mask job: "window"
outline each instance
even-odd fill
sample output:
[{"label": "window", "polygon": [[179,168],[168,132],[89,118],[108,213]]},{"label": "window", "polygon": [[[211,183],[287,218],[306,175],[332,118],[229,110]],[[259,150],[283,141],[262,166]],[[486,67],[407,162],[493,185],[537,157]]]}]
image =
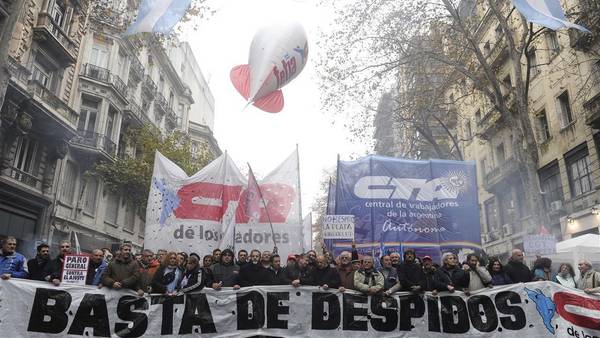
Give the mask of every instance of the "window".
[{"label": "window", "polygon": [[585,143],[571,151],[565,155],[565,160],[567,164],[568,175],[571,192],[571,197],[576,197],[592,190],[591,167],[587,146]]},{"label": "window", "polygon": [[570,105],[568,91],[565,91],[557,97],[557,108],[562,124],[563,128],[567,126],[573,122],[573,117]]},{"label": "window", "polygon": [[169,99],[168,103],[169,107],[173,108],[175,99],[174,95],[172,91],[173,90],[169,90]]},{"label": "window", "polygon": [[544,108],[538,115],[537,119],[540,139],[539,138],[540,143],[546,142],[551,136],[548,122],[545,109]]},{"label": "window", "polygon": [[128,203],[126,208],[125,221],[123,228],[132,231],[134,230],[135,220],[135,208]]},{"label": "window", "polygon": [[55,2],[52,9],[52,17],[54,21],[58,26],[62,28],[65,20],[66,13],[65,9],[62,5],[57,2]]},{"label": "window", "polygon": [[63,201],[72,205],[74,196],[77,177],[78,175],[78,169],[75,163],[67,160],[65,167],[65,181],[62,192],[61,196]]},{"label": "window", "polygon": [[116,225],[117,223],[120,198],[116,195],[112,194],[109,194],[107,200],[105,214],[105,222],[107,222]]},{"label": "window", "polygon": [[501,224],[513,224],[516,219],[516,215],[515,202],[514,195],[512,190],[510,187],[502,194],[498,195],[500,206],[499,204],[499,208],[500,218]]},{"label": "window", "polygon": [[96,119],[98,112],[98,107],[99,103],[94,101],[89,100],[84,98],[82,101],[81,110],[78,123],[78,131],[85,131],[91,133],[95,132]]},{"label": "window", "polygon": [[486,158],[482,158],[484,159],[480,160],[480,164],[482,175],[483,176],[485,176],[488,172],[487,164],[487,160]]},{"label": "window", "polygon": [[470,121],[466,121],[465,126],[465,135],[468,140],[470,140],[472,138],[472,134],[471,121],[469,120]]},{"label": "window", "polygon": [[558,54],[560,51],[560,46],[556,32],[551,30],[547,30],[549,31],[546,34],[546,39],[548,48],[550,55],[551,58]]},{"label": "window", "polygon": [[158,92],[162,94],[165,86],[165,81],[163,76],[162,75],[159,77]]},{"label": "window", "polygon": [[498,229],[498,216],[497,207],[494,198],[491,198],[484,202],[485,215],[486,219],[487,229],[488,231],[492,231]]},{"label": "window", "polygon": [[35,56],[33,61],[32,70],[32,80],[56,95],[60,87],[61,77],[62,71],[58,67],[58,66],[52,59],[48,57],[40,51],[38,51]]},{"label": "window", "polygon": [[113,138],[113,133],[115,121],[116,112],[111,107],[108,114],[107,119],[107,124],[105,136],[110,140],[114,139]]},{"label": "window", "polygon": [[34,140],[27,137],[20,137],[17,142],[17,144],[13,166],[19,170],[33,175],[36,168],[36,160],[38,149],[38,142]]},{"label": "window", "polygon": [[563,193],[560,175],[559,167],[557,161],[553,161],[553,162],[540,169],[538,174],[542,191],[542,195],[546,206],[548,210],[552,210],[551,206],[552,202],[559,201],[563,201]]},{"label": "window", "polygon": [[502,87],[503,94],[505,97],[509,95],[512,89],[512,83],[510,75],[505,76],[502,81],[504,85],[503,89]]},{"label": "window", "polygon": [[531,50],[531,51],[527,53],[527,58],[530,69],[530,76],[533,77],[540,73],[539,65],[538,64],[535,50]]},{"label": "window", "polygon": [[487,41],[484,45],[484,53],[485,55],[489,55],[491,52],[491,47],[489,41]]},{"label": "window", "polygon": [[86,186],[86,192],[84,206],[84,211],[94,216],[96,209],[96,202],[98,187],[98,179],[91,177],[87,179]]},{"label": "window", "polygon": [[178,106],[177,115],[177,125],[178,127],[182,127],[183,118],[185,109],[185,105],[180,103]]},{"label": "window", "polygon": [[505,159],[506,159],[505,154],[504,144],[502,143],[496,147],[496,156],[498,165],[504,163]]},{"label": "window", "polygon": [[107,68],[108,64],[109,49],[107,45],[98,41],[94,41],[90,55],[89,63],[97,66],[103,68]]},{"label": "window", "polygon": [[481,111],[480,109],[475,113],[475,117],[476,123],[480,123],[481,119]]}]

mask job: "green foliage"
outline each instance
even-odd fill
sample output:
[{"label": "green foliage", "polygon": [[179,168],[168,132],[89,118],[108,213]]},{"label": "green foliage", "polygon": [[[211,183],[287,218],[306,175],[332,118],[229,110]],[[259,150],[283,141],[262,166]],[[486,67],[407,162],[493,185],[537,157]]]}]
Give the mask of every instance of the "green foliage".
[{"label": "green foliage", "polygon": [[168,135],[161,135],[160,131],[151,125],[147,125],[140,129],[129,129],[126,136],[128,148],[133,150],[129,153],[135,152],[135,156],[126,155],[118,158],[113,162],[103,161],[96,164],[88,174],[99,177],[103,180],[105,189],[114,194],[123,196],[127,202],[135,207],[140,215],[144,215],[150,188],[154,164],[155,151],[158,151],[181,167],[188,175],[192,175],[211,161],[213,157],[205,146],[198,150],[196,156],[192,157],[192,142],[188,135],[180,131],[176,131]]}]

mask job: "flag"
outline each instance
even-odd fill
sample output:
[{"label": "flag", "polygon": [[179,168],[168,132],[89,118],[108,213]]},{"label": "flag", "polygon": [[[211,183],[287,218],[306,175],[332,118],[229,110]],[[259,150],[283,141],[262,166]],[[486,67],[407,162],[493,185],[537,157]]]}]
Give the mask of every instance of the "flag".
[{"label": "flag", "polygon": [[530,22],[555,30],[562,28],[574,28],[587,33],[591,33],[589,30],[582,26],[569,22],[566,17],[562,8],[561,8],[559,0],[512,0],[513,4],[520,13]]},{"label": "flag", "polygon": [[127,30],[124,34],[125,36],[143,32],[169,33],[172,29],[181,19],[185,14],[191,4],[191,0],[143,0],[140,6],[136,20]]},{"label": "flag", "polygon": [[307,252],[309,250],[313,249],[312,238],[313,234],[312,233],[312,213],[310,213],[304,217],[302,227],[302,231],[303,241],[302,245],[303,249],[303,252]]},{"label": "flag", "polygon": [[248,178],[248,185],[246,193],[246,211],[245,209],[246,214],[250,219],[249,223],[257,222],[260,217],[260,205],[262,198],[261,194],[260,189],[257,182],[250,165],[248,165],[249,169]]},{"label": "flag", "polygon": [[332,183],[331,178],[329,181],[327,202],[326,211],[326,215],[331,215],[335,214],[335,203],[336,197],[335,195],[336,191],[336,187],[335,183]]}]

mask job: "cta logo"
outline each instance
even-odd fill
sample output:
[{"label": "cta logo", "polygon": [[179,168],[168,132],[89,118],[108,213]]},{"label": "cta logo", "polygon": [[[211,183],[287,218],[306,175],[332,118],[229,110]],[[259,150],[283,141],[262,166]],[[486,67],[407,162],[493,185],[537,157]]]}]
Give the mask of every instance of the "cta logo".
[{"label": "cta logo", "polygon": [[432,201],[438,199],[456,199],[461,192],[466,192],[467,188],[467,182],[466,173],[462,171],[452,171],[441,177],[430,180],[413,178],[397,178],[386,176],[364,176],[357,181],[354,187],[354,193],[358,198],[365,199],[396,199],[420,201]]}]

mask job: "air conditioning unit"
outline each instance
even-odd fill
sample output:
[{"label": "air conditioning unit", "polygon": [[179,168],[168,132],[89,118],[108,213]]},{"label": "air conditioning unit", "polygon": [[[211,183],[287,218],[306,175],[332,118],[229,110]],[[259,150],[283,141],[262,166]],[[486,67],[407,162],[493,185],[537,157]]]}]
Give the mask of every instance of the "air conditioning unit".
[{"label": "air conditioning unit", "polygon": [[561,200],[555,200],[557,201],[553,201],[550,203],[550,207],[551,211],[556,212],[561,211],[563,207],[563,204]]},{"label": "air conditioning unit", "polygon": [[504,235],[507,236],[509,236],[513,234],[513,228],[511,224],[504,224],[502,227]]}]

